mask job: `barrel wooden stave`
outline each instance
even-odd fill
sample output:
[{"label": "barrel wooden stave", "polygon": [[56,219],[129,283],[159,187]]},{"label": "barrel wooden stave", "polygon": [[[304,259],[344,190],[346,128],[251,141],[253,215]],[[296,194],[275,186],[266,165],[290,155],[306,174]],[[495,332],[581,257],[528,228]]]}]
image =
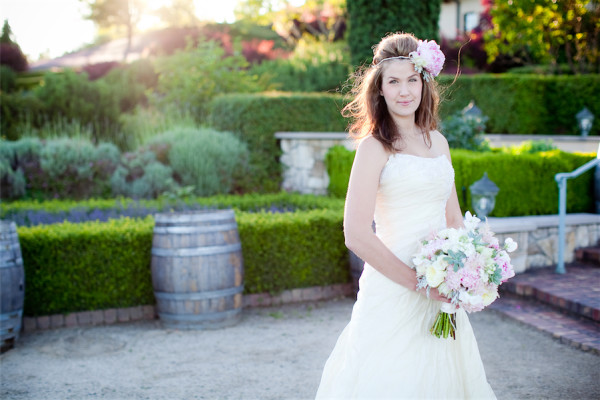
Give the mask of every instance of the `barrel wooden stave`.
[{"label": "barrel wooden stave", "polygon": [[152,262],[152,276],[159,317],[165,326],[172,328],[187,329],[219,328],[236,324],[241,315],[243,284],[243,263],[237,225],[232,211],[218,211],[205,214],[172,214],[170,219],[168,214],[157,215],[153,239]]},{"label": "barrel wooden stave", "polygon": [[0,346],[3,351],[10,348],[14,345],[14,341],[18,338],[20,333],[24,302],[25,277],[22,257],[15,223],[8,221],[0,221]]}]

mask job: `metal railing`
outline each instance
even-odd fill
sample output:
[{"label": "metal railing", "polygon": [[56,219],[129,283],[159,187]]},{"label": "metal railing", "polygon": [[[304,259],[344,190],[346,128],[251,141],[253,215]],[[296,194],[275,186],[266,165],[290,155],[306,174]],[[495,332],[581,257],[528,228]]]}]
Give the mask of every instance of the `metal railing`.
[{"label": "metal railing", "polygon": [[599,145],[596,159],[590,161],[569,173],[557,173],[555,176],[555,181],[557,182],[559,190],[559,239],[558,260],[555,272],[559,274],[565,274],[566,272],[564,260],[565,244],[565,230],[566,210],[567,188],[567,179],[575,178],[594,167],[600,165],[600,145]]}]

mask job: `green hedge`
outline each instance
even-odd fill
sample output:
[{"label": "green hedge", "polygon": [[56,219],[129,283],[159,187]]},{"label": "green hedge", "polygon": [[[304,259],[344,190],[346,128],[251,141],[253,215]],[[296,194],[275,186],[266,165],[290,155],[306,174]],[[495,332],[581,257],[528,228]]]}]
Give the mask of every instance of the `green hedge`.
[{"label": "green hedge", "polygon": [[91,222],[79,224],[66,223],[17,228],[25,270],[26,283],[24,313],[31,316],[120,307],[128,307],[154,303],[150,270],[153,221],[151,217],[141,220],[125,218],[104,223]]},{"label": "green hedge", "polygon": [[[438,78],[441,85],[446,88],[441,106],[440,113],[443,118],[465,107],[472,99],[488,118],[486,131],[492,133],[535,134],[579,134],[575,116],[585,105],[596,117],[600,116],[600,74],[594,74],[567,76],[508,74],[482,74],[478,75],[462,75],[452,86],[453,76],[443,75]],[[595,122],[590,135],[600,135],[600,124]]]},{"label": "green hedge", "polygon": [[[31,227],[17,227],[24,261],[26,281],[24,314],[30,316],[141,305],[154,303],[150,269],[153,223],[152,216],[141,219],[124,218],[107,222],[64,223]],[[236,213],[245,266],[245,293],[276,292],[289,289],[347,282],[349,278],[347,249],[344,244],[342,224],[343,212],[339,209],[301,211],[293,213]]]},{"label": "green hedge", "polygon": [[[569,172],[593,159],[593,155],[567,153],[556,150],[532,154],[515,155],[497,152],[480,153],[463,150],[451,150],[453,164],[455,171],[455,180],[460,206],[463,211],[472,210],[469,186],[482,177],[484,172],[488,172],[488,176],[500,189],[496,199],[496,205],[491,215],[497,217],[556,214],[558,207],[558,188],[553,176],[560,172]],[[345,197],[351,168],[355,153],[340,146],[334,146],[326,155],[327,169],[330,177],[329,194],[339,197]],[[594,207],[593,190],[593,171],[589,171],[581,176],[568,182],[567,212],[593,212]]]},{"label": "green hedge", "polygon": [[0,219],[12,219],[23,225],[34,224],[32,213],[36,215],[41,223],[48,223],[40,213],[47,214],[48,219],[56,220],[50,217],[60,217],[60,222],[69,219],[69,215],[76,214],[78,221],[84,220],[95,219],[98,215],[139,217],[151,213],[164,211],[212,208],[232,208],[238,211],[245,211],[254,212],[263,210],[270,211],[291,211],[321,209],[343,210],[343,200],[336,198],[312,195],[290,193],[282,191],[277,193],[259,194],[254,193],[242,195],[220,195],[208,197],[192,197],[176,200],[165,198],[154,200],[135,200],[128,198],[106,199],[93,199],[82,201],[69,200],[25,201],[4,202],[0,203]]},{"label": "green hedge", "polygon": [[342,132],[346,130],[347,123],[340,113],[344,105],[343,97],[339,95],[316,93],[305,93],[299,94],[276,92],[256,94],[239,94],[223,95],[212,101],[210,123],[215,129],[233,132],[247,142],[251,153],[250,157],[251,169],[247,174],[252,186],[258,191],[271,192],[280,190],[281,176],[281,168],[278,158],[282,154],[274,135],[276,131]]}]

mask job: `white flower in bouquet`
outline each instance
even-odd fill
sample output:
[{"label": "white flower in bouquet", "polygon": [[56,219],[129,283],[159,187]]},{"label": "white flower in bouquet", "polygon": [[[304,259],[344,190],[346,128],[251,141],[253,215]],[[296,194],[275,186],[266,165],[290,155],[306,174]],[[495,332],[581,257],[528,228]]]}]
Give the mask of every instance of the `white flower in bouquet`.
[{"label": "white flower in bouquet", "polygon": [[418,282],[417,287],[426,289],[437,288],[439,293],[451,299],[451,304],[444,304],[430,331],[437,337],[455,337],[456,324],[454,312],[457,306],[468,312],[480,311],[493,302],[498,296],[498,285],[515,275],[508,253],[517,249],[517,243],[510,238],[506,239],[502,247],[487,224],[480,226],[481,220],[467,211],[464,221],[465,228],[446,228],[441,230],[422,241],[419,250],[412,258],[413,266],[416,271]]}]

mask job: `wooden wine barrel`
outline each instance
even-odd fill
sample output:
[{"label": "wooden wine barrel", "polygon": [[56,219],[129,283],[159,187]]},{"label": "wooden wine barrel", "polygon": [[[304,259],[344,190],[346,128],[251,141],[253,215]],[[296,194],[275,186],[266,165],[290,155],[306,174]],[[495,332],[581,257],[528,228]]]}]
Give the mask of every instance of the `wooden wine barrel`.
[{"label": "wooden wine barrel", "polygon": [[241,316],[243,284],[243,262],[240,242],[234,212],[230,210],[212,210],[208,211],[156,214],[153,236],[152,259],[151,263],[153,287],[157,306],[157,313],[164,327],[178,329],[210,329],[231,326],[238,322]]},{"label": "wooden wine barrel", "polygon": [[18,339],[21,328],[24,300],[24,295],[25,277],[22,256],[15,223],[11,221],[0,221],[0,333],[1,347],[2,351],[12,348],[14,344],[14,341]]}]

